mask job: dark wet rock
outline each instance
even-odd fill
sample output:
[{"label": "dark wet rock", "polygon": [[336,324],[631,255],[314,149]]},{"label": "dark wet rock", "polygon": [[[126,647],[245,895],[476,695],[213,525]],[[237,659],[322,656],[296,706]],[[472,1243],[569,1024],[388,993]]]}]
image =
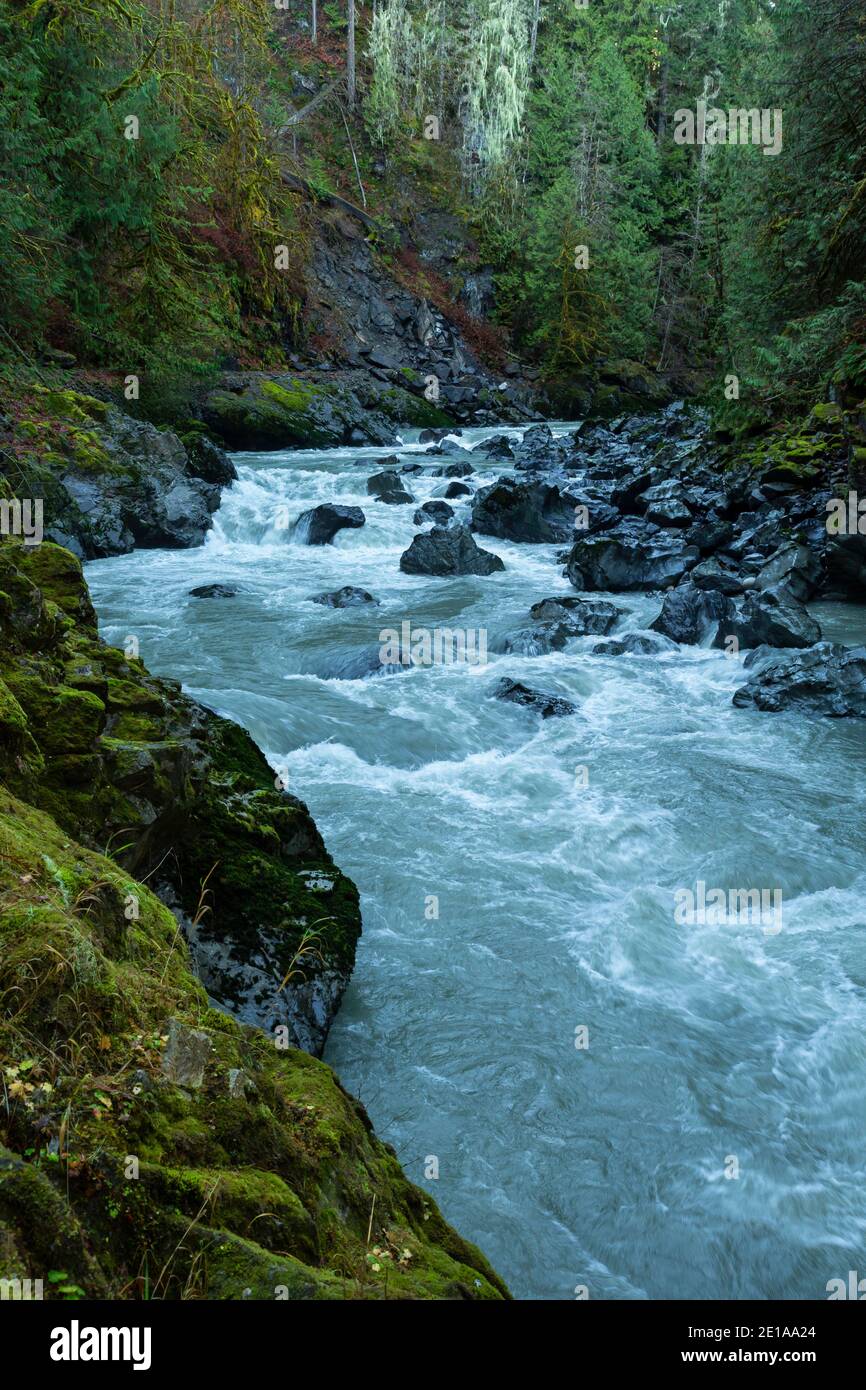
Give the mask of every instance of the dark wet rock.
[{"label": "dark wet rock", "polygon": [[847,648],[839,644],[821,642],[795,655],[778,656],[758,668],[746,684],[733,695],[733,704],[742,708],[750,707],[769,712],[789,710],[835,718],[866,717],[866,647]]},{"label": "dark wet rock", "polygon": [[360,588],[346,585],[336,591],[326,592],[311,596],[309,601],[332,608],[344,608],[368,605],[378,605],[379,601],[368,592]]},{"label": "dark wet rock", "polygon": [[224,489],[236,477],[233,464],[221,450],[194,433],[186,444],[175,433],[131,417],[100,400],[74,391],[35,387],[39,411],[44,418],[42,444],[25,471],[32,489],[44,500],[45,536],[84,559],[127,553],[135,547],[184,548],[202,545]]},{"label": "dark wet rock", "polygon": [[572,540],[575,532],[575,500],[557,487],[534,481],[530,482],[501,478],[496,483],[479,491],[474,500],[472,510],[472,524],[475,531],[518,542],[562,542]]},{"label": "dark wet rock", "polygon": [[530,616],[538,622],[567,621],[574,626],[574,635],[607,635],[626,610],[605,601],[586,601],[576,596],[567,595],[543,600],[534,604],[530,610]]},{"label": "dark wet rock", "polygon": [[457,481],[452,481],[446,486],[436,489],[434,496],[452,500],[472,495],[473,489],[463,482]]},{"label": "dark wet rock", "polygon": [[693,518],[691,509],[687,504],[687,496],[682,484],[677,480],[669,480],[652,486],[639,496],[637,501],[644,506],[647,519],[661,526],[686,528],[691,525]]},{"label": "dark wet rock", "polygon": [[741,646],[753,648],[765,644],[772,647],[793,648],[807,648],[819,641],[821,636],[820,627],[803,606],[786,589],[768,589],[762,592],[751,591],[718,630],[714,645],[723,648],[726,637],[735,636]]},{"label": "dark wet rock", "polygon": [[620,592],[662,589],[676,585],[699,559],[699,551],[661,533],[657,535],[620,531],[588,536],[576,542],[569,554],[566,565],[566,574],[572,584],[579,589]]},{"label": "dark wet rock", "polygon": [[669,497],[650,503],[645,514],[648,520],[652,521],[661,526],[683,528],[689,527],[692,521],[692,514],[686,505],[676,497]]},{"label": "dark wet rock", "polygon": [[400,558],[400,568],[404,573],[447,577],[461,575],[488,575],[505,569],[503,561],[497,556],[478,547],[468,528],[464,526],[451,526],[447,528],[435,525],[431,531],[418,534]]},{"label": "dark wet rock", "polygon": [[415,499],[403,486],[398,475],[394,473],[383,472],[370,476],[366,485],[367,493],[388,504],[396,505],[413,503]]},{"label": "dark wet rock", "polygon": [[730,596],[742,593],[744,589],[743,577],[735,568],[723,564],[714,556],[703,561],[690,571],[689,580],[700,589],[711,590]]},{"label": "dark wet rock", "polygon": [[461,478],[471,476],[475,470],[471,463],[457,462],[436,469],[432,472],[434,477],[454,478]]},{"label": "dark wet rock", "polygon": [[423,525],[433,522],[442,526],[454,517],[454,510],[446,501],[438,499],[432,499],[425,502],[415,513],[413,519],[415,525]]},{"label": "dark wet rock", "polygon": [[492,688],[490,694],[496,698],[520,705],[539,713],[543,718],[568,716],[577,713],[577,707],[570,701],[562,697],[537,690],[503,676]]},{"label": "dark wet rock", "polygon": [[426,454],[434,456],[450,456],[459,458],[465,461],[469,451],[462,445],[452,439],[443,439],[441,442],[426,450]]},{"label": "dark wet rock", "polygon": [[577,599],[572,601],[551,599],[535,604],[531,610],[532,624],[506,636],[496,648],[506,653],[534,656],[564,649],[571,639],[592,635],[602,635],[610,632],[624,611],[609,603],[603,602],[590,603]]},{"label": "dark wet rock", "polygon": [[826,560],[828,575],[833,584],[842,592],[858,599],[866,598],[866,535],[851,534],[831,537],[826,552]]},{"label": "dark wet rock", "polygon": [[189,591],[189,596],[196,598],[232,598],[239,593],[238,587],[219,583],[212,583],[197,587]]},{"label": "dark wet rock", "polygon": [[633,631],[597,644],[592,649],[593,654],[617,656],[624,655],[655,655],[668,651],[676,650],[676,642],[658,633]]},{"label": "dark wet rock", "polygon": [[322,504],[301,514],[295,522],[292,533],[294,539],[300,543],[312,545],[322,545],[331,543],[338,531],[345,528],[356,529],[364,525],[366,519],[361,508],[327,504]]},{"label": "dark wet rock", "polygon": [[425,428],[420,431],[419,438],[419,443],[435,443],[440,441],[445,438],[448,434],[459,434],[461,430],[450,428]]},{"label": "dark wet rock", "polygon": [[685,532],[685,539],[687,544],[696,546],[704,554],[710,554],[719,549],[724,547],[732,540],[734,533],[733,526],[729,521],[717,516],[710,516],[698,521]]},{"label": "dark wet rock", "polygon": [[221,487],[228,487],[238,476],[235,465],[227,453],[205,435],[193,433],[187,433],[181,436],[187,453],[189,473],[202,481]]},{"label": "dark wet rock", "polygon": [[511,440],[506,436],[500,434],[478,444],[471,451],[490,459],[508,461],[514,458],[514,449]]},{"label": "dark wet rock", "polygon": [[756,577],[756,589],[760,591],[783,588],[789,592],[796,601],[806,602],[817,592],[822,576],[822,568],[819,560],[809,547],[795,542],[790,542],[780,547],[762,567]]},{"label": "dark wet rock", "polygon": [[714,589],[700,589],[690,582],[686,582],[666,593],[660,614],[650,625],[650,630],[661,634],[680,644],[698,644],[716,632],[720,623],[728,623],[734,615],[734,607],[730,598]]}]

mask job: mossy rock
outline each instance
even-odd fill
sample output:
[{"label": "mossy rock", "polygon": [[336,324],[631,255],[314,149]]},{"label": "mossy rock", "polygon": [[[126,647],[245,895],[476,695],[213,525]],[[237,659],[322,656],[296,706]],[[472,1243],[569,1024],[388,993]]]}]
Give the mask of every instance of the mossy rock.
[{"label": "mossy rock", "polygon": [[[85,1297],[252,1299],[501,1299],[508,1292],[479,1251],[447,1225],[430,1196],[407,1180],[392,1152],[377,1139],[363,1108],[342,1089],[329,1067],[215,1011],[191,971],[188,951],[173,916],[150,891],[111,861],[72,841],[49,817],[0,788],[0,1064],[9,1101],[0,1116],[0,1276],[44,1278],[46,1297],[64,1297],[47,1275],[56,1270]],[[179,1085],[168,1077],[163,1056],[170,1029],[209,1039],[206,1063],[191,1085]]]}]

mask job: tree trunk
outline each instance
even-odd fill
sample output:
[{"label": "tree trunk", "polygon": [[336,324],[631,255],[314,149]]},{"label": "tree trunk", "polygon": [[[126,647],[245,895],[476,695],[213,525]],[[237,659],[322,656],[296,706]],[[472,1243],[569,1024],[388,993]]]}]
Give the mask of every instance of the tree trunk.
[{"label": "tree trunk", "polygon": [[531,34],[529,61],[528,65],[530,73],[533,67],[537,41],[540,12],[540,6],[541,0],[534,0],[534,5]]},{"label": "tree trunk", "polygon": [[317,0],[312,0],[312,31],[311,38],[314,45],[317,43]]},{"label": "tree trunk", "polygon": [[356,85],[355,58],[355,0],[348,0],[348,34],[347,53],[348,87],[347,91],[349,110],[353,111],[355,107]]}]

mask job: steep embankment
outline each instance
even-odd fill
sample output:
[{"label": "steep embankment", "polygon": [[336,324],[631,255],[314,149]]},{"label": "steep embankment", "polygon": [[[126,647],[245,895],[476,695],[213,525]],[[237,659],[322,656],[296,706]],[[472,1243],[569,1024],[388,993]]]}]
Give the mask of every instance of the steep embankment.
[{"label": "steep embankment", "polygon": [[[350,971],[360,924],[356,890],[334,867],[303,804],[276,790],[262,755],[242,731],[186,699],[174,684],[149,678],[141,663],[101,643],[78,561],[49,542],[34,550],[9,541],[2,548],[0,724],[5,786],[0,792],[0,986],[4,1095],[0,1157],[0,1276],[62,1278],[55,1286],[91,1296],[261,1298],[499,1297],[505,1290],[481,1255],[446,1226],[432,1201],[405,1179],[393,1153],[376,1139],[361,1106],[342,1090],[329,1068],[288,1044],[318,1049]],[[203,981],[221,1006],[268,1027],[270,1037],[215,1010],[193,972],[179,922],[141,881],[145,878],[194,922]]]}]

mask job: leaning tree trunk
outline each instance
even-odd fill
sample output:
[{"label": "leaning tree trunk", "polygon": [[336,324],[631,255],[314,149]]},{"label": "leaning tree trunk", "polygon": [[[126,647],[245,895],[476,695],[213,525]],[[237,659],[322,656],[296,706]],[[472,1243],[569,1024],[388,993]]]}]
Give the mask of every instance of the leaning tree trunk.
[{"label": "leaning tree trunk", "polygon": [[347,60],[348,80],[347,93],[349,109],[354,111],[356,90],[355,55],[355,0],[348,0],[348,29]]}]

